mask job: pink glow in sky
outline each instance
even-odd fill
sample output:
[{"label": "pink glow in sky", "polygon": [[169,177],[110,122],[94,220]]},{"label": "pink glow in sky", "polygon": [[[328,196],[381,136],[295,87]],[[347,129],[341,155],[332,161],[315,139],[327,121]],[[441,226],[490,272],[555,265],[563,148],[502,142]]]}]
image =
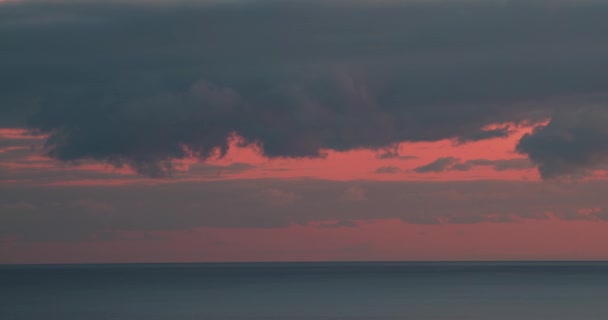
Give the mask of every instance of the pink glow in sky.
[{"label": "pink glow in sky", "polygon": [[[342,225],[340,220],[321,220],[275,228],[245,227],[238,228],[193,226],[187,230],[158,228],[147,231],[107,231],[110,238],[82,235],[67,240],[51,236],[33,241],[18,234],[7,235],[0,248],[2,263],[38,263],[180,261],[261,261],[398,260],[531,260],[606,259],[608,254],[604,249],[608,225],[601,220],[602,206],[578,209],[578,218],[565,219],[550,213],[553,208],[547,207],[547,216],[510,222],[482,222],[459,224],[449,223],[419,224],[397,219],[354,219]],[[418,174],[416,169],[442,157],[458,158],[459,163],[477,159],[499,160],[506,159],[525,159],[513,151],[516,142],[531,129],[523,127],[509,137],[459,145],[449,140],[430,143],[403,143],[384,150],[359,150],[344,152],[327,151],[327,156],[319,159],[267,159],[251,147],[239,147],[234,142],[225,156],[202,163],[194,158],[176,161],[174,176],[164,179],[152,179],[137,175],[128,166],[119,168],[97,163],[64,164],[40,155],[38,148],[12,147],[0,155],[0,165],[9,175],[14,174],[16,179],[3,179],[0,183],[6,188],[17,185],[26,189],[35,186],[70,193],[71,188],[79,188],[91,197],[81,204],[66,204],[87,212],[87,220],[98,214],[114,216],[119,214],[111,203],[93,200],[97,188],[140,186],[145,190],[145,186],[191,184],[207,182],[271,179],[290,181],[308,179],[340,181],[355,186],[343,192],[341,201],[366,202],[368,196],[365,187],[355,187],[362,181],[428,181],[452,183],[456,181],[504,181],[549,184],[541,181],[534,167],[498,170],[490,165],[473,167],[465,171],[451,170]],[[260,190],[273,208],[285,206],[301,196],[293,192],[277,189]],[[29,136],[21,130],[1,129],[2,138],[20,139],[38,145],[44,138]],[[4,210],[25,213],[35,211],[38,206],[22,202],[11,202],[4,199]],[[467,201],[455,191],[452,195],[438,192],[436,201]],[[509,199],[509,194],[500,195],[488,189],[486,201],[499,203],[501,198]],[[376,169],[393,166],[398,170],[378,173]],[[40,172],[50,174],[48,178],[41,178]],[[601,171],[595,178],[603,181]],[[173,197],[169,191],[163,197]],[[392,156],[381,157],[391,151]],[[179,217],[179,212],[170,213]]]},{"label": "pink glow in sky", "polygon": [[608,49],[604,30],[608,30],[608,7],[596,1],[527,1],[319,1],[193,1],[0,0],[0,263],[351,260],[486,260],[607,259],[606,241],[608,214]]}]

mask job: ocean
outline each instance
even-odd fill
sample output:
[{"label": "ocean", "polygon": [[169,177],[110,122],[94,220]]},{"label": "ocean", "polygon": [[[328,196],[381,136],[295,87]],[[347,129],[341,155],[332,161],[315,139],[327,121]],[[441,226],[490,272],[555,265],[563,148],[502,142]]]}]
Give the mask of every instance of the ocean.
[{"label": "ocean", "polygon": [[366,262],[346,263],[247,263],[80,265],[0,266],[0,319],[5,320],[293,320],[512,320],[608,319],[608,263],[600,262],[417,262]]}]

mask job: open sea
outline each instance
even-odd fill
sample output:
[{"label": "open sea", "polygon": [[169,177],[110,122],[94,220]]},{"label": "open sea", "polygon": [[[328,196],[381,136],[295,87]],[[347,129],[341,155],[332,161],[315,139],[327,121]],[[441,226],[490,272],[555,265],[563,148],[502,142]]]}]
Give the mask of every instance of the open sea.
[{"label": "open sea", "polygon": [[259,263],[80,265],[0,266],[0,320],[262,320],[511,320],[608,319],[608,262],[528,262],[424,263],[370,262],[366,263]]}]

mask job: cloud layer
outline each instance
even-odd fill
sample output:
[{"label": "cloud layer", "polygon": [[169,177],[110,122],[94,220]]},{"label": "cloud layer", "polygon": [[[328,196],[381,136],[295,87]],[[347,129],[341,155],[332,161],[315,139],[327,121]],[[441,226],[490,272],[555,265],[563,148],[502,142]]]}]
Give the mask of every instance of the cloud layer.
[{"label": "cloud layer", "polygon": [[422,166],[414,168],[414,172],[421,173],[434,173],[450,171],[469,171],[476,167],[484,167],[482,166],[491,167],[497,171],[529,169],[533,167],[533,164],[527,159],[520,158],[510,159],[500,159],[496,160],[484,159],[473,159],[465,161],[461,161],[459,158],[451,157],[441,157],[432,162]]},{"label": "cloud layer", "polygon": [[[3,45],[0,72],[0,126],[27,127],[49,135],[45,150],[49,156],[66,161],[93,159],[120,166],[127,164],[148,175],[160,176],[171,169],[170,159],[194,156],[202,159],[226,152],[228,138],[237,133],[245,144],[255,144],[269,157],[322,157],[323,149],[346,150],[361,148],[382,149],[403,141],[432,141],[450,138],[460,143],[509,135],[509,127],[488,129],[488,124],[534,122],[552,117],[552,121],[523,139],[517,149],[538,165],[543,176],[548,178],[605,163],[608,138],[597,119],[606,119],[605,94],[608,81],[608,44],[604,31],[608,29],[608,5],[598,2],[585,3],[544,1],[448,2],[391,1],[387,2],[302,1],[184,2],[161,3],[145,1],[110,2],[68,1],[19,1],[0,4],[0,35]],[[566,119],[576,114],[575,123]]]},{"label": "cloud layer", "polygon": [[608,201],[605,195],[606,181],[587,182],[579,184],[563,184],[531,182],[484,181],[454,182],[376,182],[368,181],[346,182],[314,180],[228,180],[222,181],[167,184],[157,186],[61,187],[10,186],[0,187],[0,237],[15,236],[27,241],[79,241],[117,237],[123,232],[146,232],[195,229],[202,227],[231,228],[280,228],[296,224],[313,226],[321,222],[321,227],[354,227],[359,223],[387,219],[399,219],[410,224],[468,224],[484,222],[515,223],[531,219],[549,219],[608,220]]}]

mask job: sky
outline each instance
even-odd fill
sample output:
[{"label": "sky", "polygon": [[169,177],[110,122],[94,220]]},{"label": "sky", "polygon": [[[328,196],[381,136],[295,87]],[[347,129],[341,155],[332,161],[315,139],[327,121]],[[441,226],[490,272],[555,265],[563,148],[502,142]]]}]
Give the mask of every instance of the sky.
[{"label": "sky", "polygon": [[0,263],[73,263],[267,261],[608,260],[608,76],[608,5],[605,1],[495,0],[176,0],[0,0]]}]

